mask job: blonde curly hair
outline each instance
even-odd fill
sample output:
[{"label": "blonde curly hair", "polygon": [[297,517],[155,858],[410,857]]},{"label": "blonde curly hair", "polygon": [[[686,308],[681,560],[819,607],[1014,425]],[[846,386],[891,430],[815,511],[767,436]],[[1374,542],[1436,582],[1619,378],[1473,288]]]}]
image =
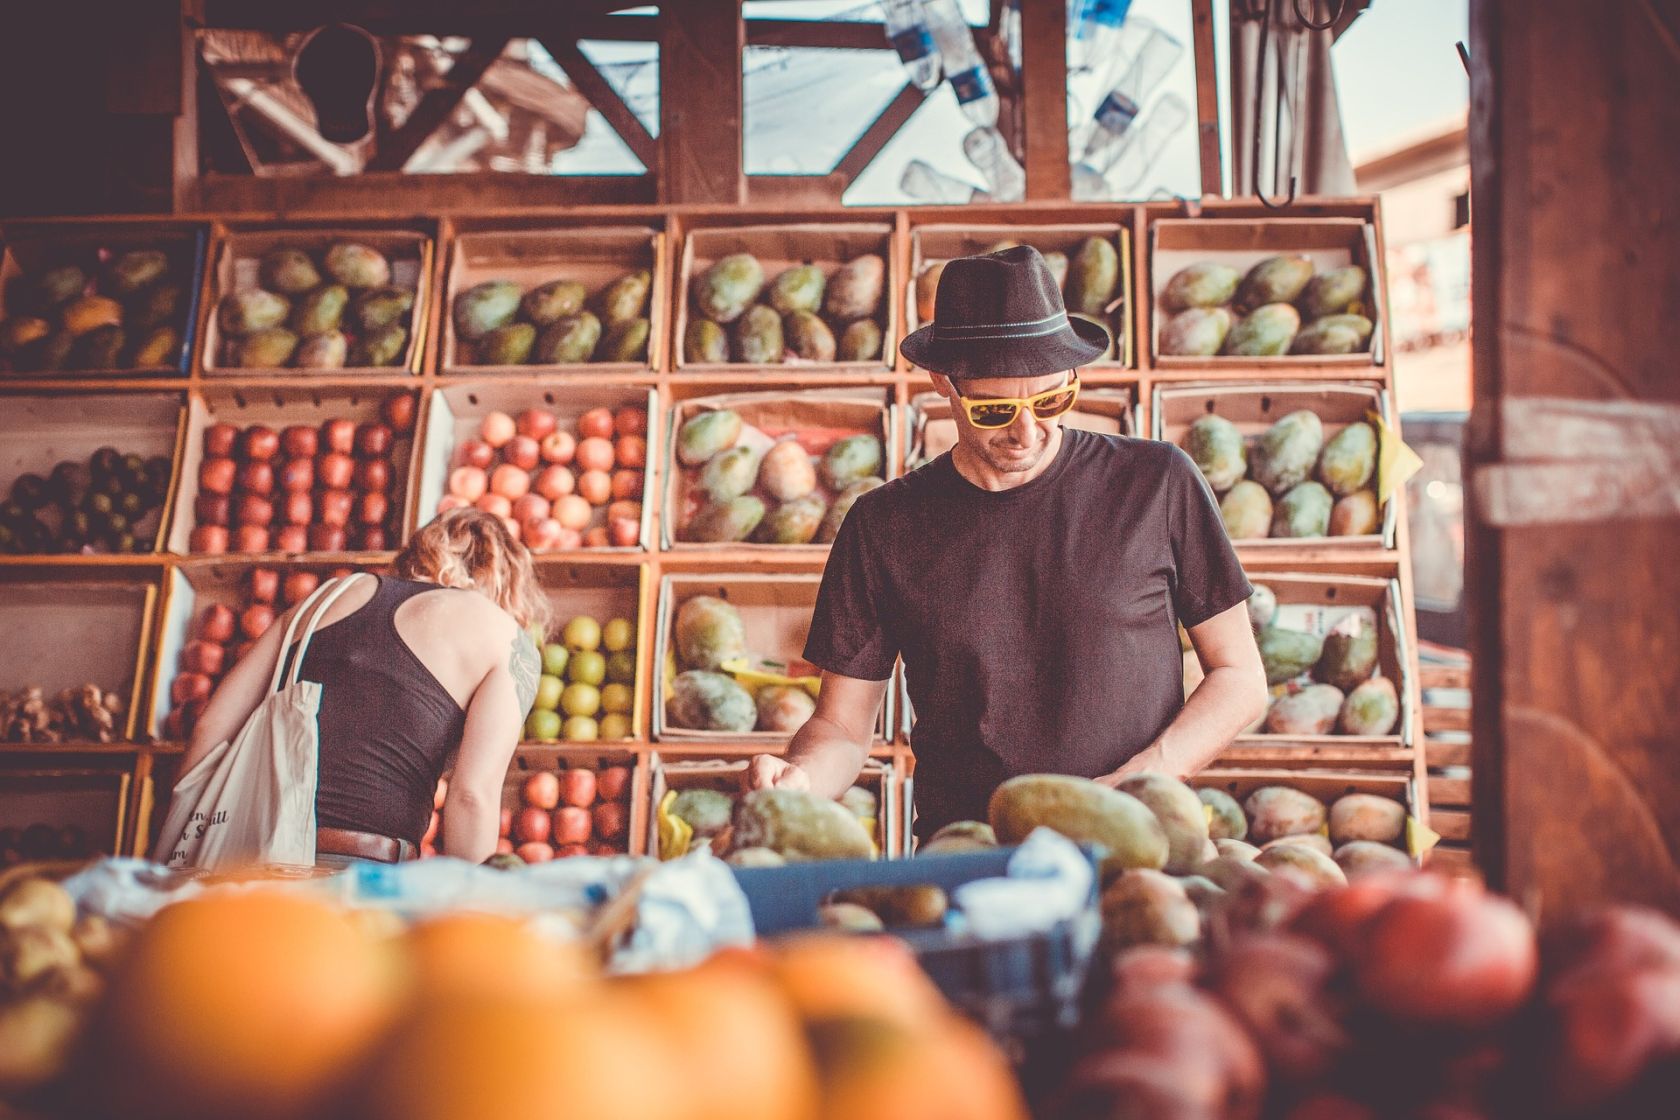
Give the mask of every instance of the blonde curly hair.
[{"label": "blonde curly hair", "polygon": [[521,627],[534,628],[546,636],[551,619],[551,604],[538,585],[530,551],[510,534],[501,518],[473,507],[450,509],[417,531],[396,559],[392,569],[399,578],[480,591],[515,618]]}]

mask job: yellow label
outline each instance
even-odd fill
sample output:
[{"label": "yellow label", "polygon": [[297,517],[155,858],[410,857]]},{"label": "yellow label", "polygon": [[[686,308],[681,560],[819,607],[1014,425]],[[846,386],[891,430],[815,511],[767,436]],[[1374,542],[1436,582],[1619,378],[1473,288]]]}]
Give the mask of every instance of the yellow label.
[{"label": "yellow label", "polygon": [[1211,827],[1214,819],[1214,811],[1211,804],[1204,802],[1202,806],[1207,824]]},{"label": "yellow label", "polygon": [[659,804],[656,817],[659,846],[659,859],[664,860],[679,858],[689,851],[694,831],[690,824],[670,811],[678,792],[672,789],[666,791]]},{"label": "yellow label", "polygon": [[1383,422],[1380,416],[1372,410],[1366,414],[1378,434],[1377,493],[1379,504],[1385,504],[1423,465],[1421,458],[1403,442],[1398,431]]},{"label": "yellow label", "polygon": [[1415,817],[1410,816],[1406,817],[1406,844],[1408,853],[1415,861],[1420,859],[1436,845],[1441,838],[1440,835],[1419,822]]}]

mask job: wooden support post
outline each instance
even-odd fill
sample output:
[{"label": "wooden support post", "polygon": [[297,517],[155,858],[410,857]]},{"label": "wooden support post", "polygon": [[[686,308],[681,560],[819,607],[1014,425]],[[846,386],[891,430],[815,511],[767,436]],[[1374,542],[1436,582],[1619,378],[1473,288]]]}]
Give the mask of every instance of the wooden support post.
[{"label": "wooden support post", "polygon": [[563,69],[574,85],[609,124],[648,171],[657,174],[658,144],[642,123],[594,65],[582,52],[575,38],[562,34],[548,34],[539,40]]},{"label": "wooden support post", "polygon": [[912,83],[907,83],[859,137],[835,166],[834,173],[842,176],[847,186],[854,181],[923,104],[925,96],[921,89]]},{"label": "wooden support post", "polygon": [[664,3],[660,9],[660,86],[670,95],[661,96],[660,164],[659,191],[663,202],[741,204],[746,200],[743,166],[744,109],[742,57],[745,43],[741,0],[690,0],[684,3]]},{"label": "wooden support post", "polygon": [[1068,144],[1066,40],[1066,0],[1034,0],[1021,6],[1022,62],[1022,89],[1026,192],[1027,200],[1066,199],[1071,195]]},{"label": "wooden support post", "polygon": [[[1474,407],[1466,454],[1469,489],[1467,596],[1472,618],[1476,858],[1493,881],[1552,921],[1597,903],[1628,899],[1680,912],[1680,571],[1680,519],[1675,513],[1672,430],[1680,408],[1680,380],[1673,375],[1680,330],[1671,302],[1680,285],[1680,226],[1672,218],[1680,183],[1680,73],[1675,64],[1675,4],[1582,5],[1569,0],[1475,0],[1471,6],[1471,144],[1474,216]],[[1610,402],[1616,414],[1589,417]]]},{"label": "wooden support post", "polygon": [[1213,0],[1192,0],[1194,62],[1197,92],[1196,103],[1202,196],[1218,196],[1223,193],[1222,156],[1220,142],[1218,96],[1218,78],[1212,14]]}]

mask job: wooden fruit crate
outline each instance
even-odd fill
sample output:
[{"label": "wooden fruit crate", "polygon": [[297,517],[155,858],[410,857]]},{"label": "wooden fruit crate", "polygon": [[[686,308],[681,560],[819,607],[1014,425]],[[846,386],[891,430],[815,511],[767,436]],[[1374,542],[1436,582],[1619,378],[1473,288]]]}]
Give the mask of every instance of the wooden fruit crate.
[{"label": "wooden fruit crate", "polygon": [[[639,608],[645,599],[651,574],[647,565],[602,564],[573,565],[559,563],[542,565],[537,568],[538,581],[552,608],[550,641],[560,641],[559,633],[569,619],[579,615],[590,615],[603,625],[615,617],[631,620],[636,642],[635,647],[638,670],[632,687],[631,740],[644,740],[647,734],[644,718],[650,685],[642,668],[647,663],[642,654],[652,638],[649,625]],[[537,745],[544,747],[566,746],[579,747],[583,744],[546,742]],[[599,746],[603,749],[609,747],[613,741],[604,739]]]},{"label": "wooden fruit crate", "polygon": [[625,836],[615,843],[628,855],[646,855],[648,769],[634,751],[610,749],[608,744],[564,745],[525,746],[516,754],[503,784],[502,807],[517,813],[523,807],[522,788],[526,780],[537,772],[583,767],[598,772],[608,767],[621,766],[631,770],[631,782],[627,792],[628,821]]},{"label": "wooden fruit crate", "polygon": [[1424,861],[1437,839],[1430,829],[1429,801],[1409,771],[1376,772],[1366,771],[1342,771],[1288,767],[1240,768],[1219,765],[1185,779],[1193,788],[1220,788],[1241,803],[1258,788],[1275,785],[1288,786],[1317,798],[1328,808],[1339,797],[1353,793],[1373,794],[1400,802],[1407,810],[1407,854],[1416,862]]},{"label": "wooden fruit crate", "polygon": [[[0,784],[7,792],[0,800],[0,831],[9,841],[15,833],[22,844],[22,833],[31,826],[48,826],[59,834],[54,841],[62,844],[66,829],[80,835],[89,850],[105,855],[123,855],[132,777],[132,757],[69,758],[73,751],[52,755],[7,756],[0,760]],[[0,873],[11,865],[11,851],[0,846]],[[45,856],[35,858],[56,859],[65,857]]]}]

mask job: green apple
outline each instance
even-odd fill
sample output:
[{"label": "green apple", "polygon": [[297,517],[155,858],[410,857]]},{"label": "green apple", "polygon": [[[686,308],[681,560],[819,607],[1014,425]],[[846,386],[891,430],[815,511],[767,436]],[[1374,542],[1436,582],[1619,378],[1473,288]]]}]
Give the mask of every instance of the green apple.
[{"label": "green apple", "polygon": [[601,695],[598,689],[591,684],[585,683],[573,683],[566,687],[560,699],[561,709],[570,717],[592,717],[600,710]]},{"label": "green apple", "polygon": [[539,679],[535,702],[535,709],[553,711],[558,707],[565,682],[558,676],[545,673]]},{"label": "green apple", "polygon": [[615,651],[608,655],[606,666],[606,680],[617,683],[633,684],[636,676],[636,658],[633,651]]},{"label": "green apple", "polygon": [[575,716],[565,721],[562,733],[564,738],[569,741],[594,741],[600,737],[600,730],[596,720],[587,716]]},{"label": "green apple", "polygon": [[598,621],[591,617],[580,615],[569,620],[562,631],[562,642],[572,651],[594,651],[601,645],[602,630]]},{"label": "green apple", "polygon": [[614,618],[603,627],[602,642],[608,652],[616,653],[630,648],[634,640],[634,631],[630,621],[623,618]]},{"label": "green apple", "polygon": [[562,726],[561,718],[555,710],[538,709],[532,712],[526,722],[526,734],[528,739],[536,741],[555,741],[560,737]]},{"label": "green apple", "polygon": [[597,686],[604,681],[606,674],[606,660],[603,655],[592,650],[575,652],[569,667],[568,678],[571,682]]},{"label": "green apple", "polygon": [[605,716],[599,721],[599,736],[603,739],[626,739],[632,737],[632,729],[630,716],[620,713],[613,713]]},{"label": "green apple", "polygon": [[608,713],[630,713],[633,703],[633,694],[630,686],[620,683],[609,683],[601,691],[601,708]]},{"label": "green apple", "polygon": [[542,648],[543,672],[555,677],[564,677],[570,653],[566,646],[560,643],[546,643]]}]

